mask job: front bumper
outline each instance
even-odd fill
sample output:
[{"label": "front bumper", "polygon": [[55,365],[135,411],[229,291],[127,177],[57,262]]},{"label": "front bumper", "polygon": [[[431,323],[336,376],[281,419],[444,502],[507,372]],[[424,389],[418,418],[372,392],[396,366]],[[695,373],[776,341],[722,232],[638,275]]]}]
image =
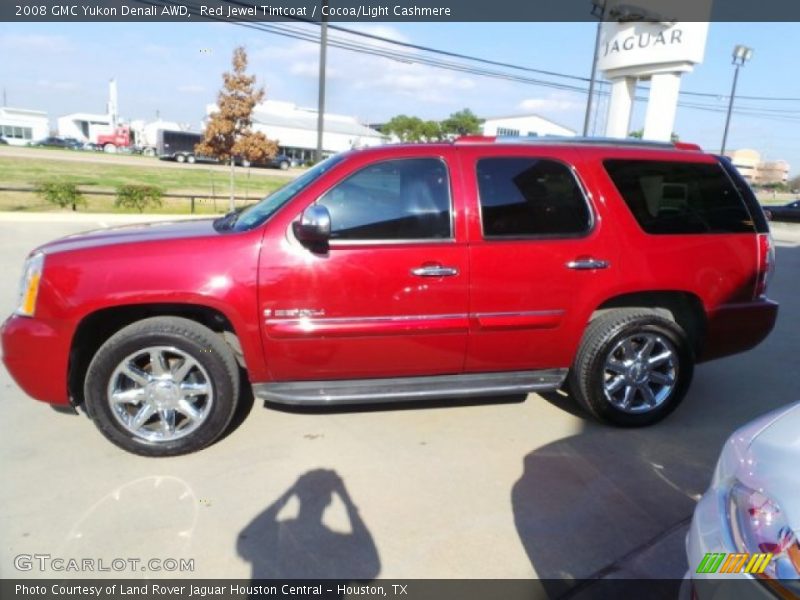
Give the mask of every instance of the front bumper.
[{"label": "front bumper", "polygon": [[62,323],[27,317],[11,316],[3,323],[0,333],[2,344],[3,363],[17,384],[30,396],[38,400],[55,405],[70,405],[67,380],[71,336],[72,332]]},{"label": "front bumper", "polygon": [[767,299],[758,301],[723,305],[709,313],[704,346],[700,355],[700,361],[705,361],[749,350],[764,340],[772,330],[776,322],[779,304]]}]

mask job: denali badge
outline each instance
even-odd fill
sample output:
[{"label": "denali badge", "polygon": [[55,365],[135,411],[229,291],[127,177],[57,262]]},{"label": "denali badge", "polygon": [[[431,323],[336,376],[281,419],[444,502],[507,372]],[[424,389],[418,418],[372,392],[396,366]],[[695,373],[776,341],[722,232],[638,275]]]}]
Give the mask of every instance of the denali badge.
[{"label": "denali badge", "polygon": [[320,317],[325,315],[325,309],[278,309],[280,310],[264,309],[264,316],[268,318],[272,317],[277,318],[287,318]]}]

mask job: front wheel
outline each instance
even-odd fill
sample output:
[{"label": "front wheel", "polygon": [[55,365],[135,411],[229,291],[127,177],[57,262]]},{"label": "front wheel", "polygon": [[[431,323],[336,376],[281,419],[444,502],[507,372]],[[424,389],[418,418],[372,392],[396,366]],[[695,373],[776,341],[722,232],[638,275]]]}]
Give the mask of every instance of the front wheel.
[{"label": "front wheel", "polygon": [[167,456],[185,454],[198,450],[214,442],[227,428],[235,411],[239,386],[238,367],[230,348],[216,333],[193,321],[176,317],[156,317],[140,321],[123,328],[102,345],[88,367],[85,385],[86,408],[101,433],[116,445],[132,453],[150,456]]},{"label": "front wheel", "polygon": [[568,380],[569,391],[599,421],[618,426],[635,427],[650,425],[662,420],[676,408],[687,392],[693,373],[693,355],[687,335],[678,324],[653,310],[643,309],[617,309],[604,314],[591,322],[586,332]]}]

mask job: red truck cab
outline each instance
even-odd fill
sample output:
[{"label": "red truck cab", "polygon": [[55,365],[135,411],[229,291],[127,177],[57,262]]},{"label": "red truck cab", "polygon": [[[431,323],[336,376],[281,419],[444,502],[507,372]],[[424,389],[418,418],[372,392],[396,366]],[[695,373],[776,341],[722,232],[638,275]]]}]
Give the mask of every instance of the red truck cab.
[{"label": "red truck cab", "polygon": [[107,152],[115,152],[119,148],[129,148],[132,144],[131,133],[129,125],[121,125],[116,127],[112,133],[108,134],[98,134],[96,144]]},{"label": "red truck cab", "polygon": [[775,260],[765,217],[746,183],[727,161],[691,146],[590,140],[518,142],[472,138],[451,143],[386,146],[347,152],[324,161],[253,206],[218,219],[122,227],[66,237],[34,250],[25,266],[19,310],[2,326],[3,361],[27,394],[54,405],[84,406],[102,433],[126,450],[148,455],[182,454],[210,444],[228,428],[238,400],[240,380],[250,384],[256,397],[276,403],[321,404],[460,398],[565,388],[595,418],[614,425],[643,426],[662,420],[683,399],[697,362],[747,350],[765,338],[774,326],[778,307],[764,295]]}]

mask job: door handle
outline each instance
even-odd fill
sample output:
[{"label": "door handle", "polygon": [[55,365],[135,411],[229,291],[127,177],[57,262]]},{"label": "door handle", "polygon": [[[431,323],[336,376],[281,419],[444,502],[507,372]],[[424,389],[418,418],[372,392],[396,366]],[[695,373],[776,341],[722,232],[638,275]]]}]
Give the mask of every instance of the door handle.
[{"label": "door handle", "polygon": [[609,267],[609,261],[591,258],[579,258],[566,263],[566,268],[577,270],[587,270],[604,269]]},{"label": "door handle", "polygon": [[447,267],[439,265],[431,265],[427,266],[424,266],[411,269],[411,274],[420,277],[445,277],[458,275],[459,271],[458,269],[451,267]]}]

